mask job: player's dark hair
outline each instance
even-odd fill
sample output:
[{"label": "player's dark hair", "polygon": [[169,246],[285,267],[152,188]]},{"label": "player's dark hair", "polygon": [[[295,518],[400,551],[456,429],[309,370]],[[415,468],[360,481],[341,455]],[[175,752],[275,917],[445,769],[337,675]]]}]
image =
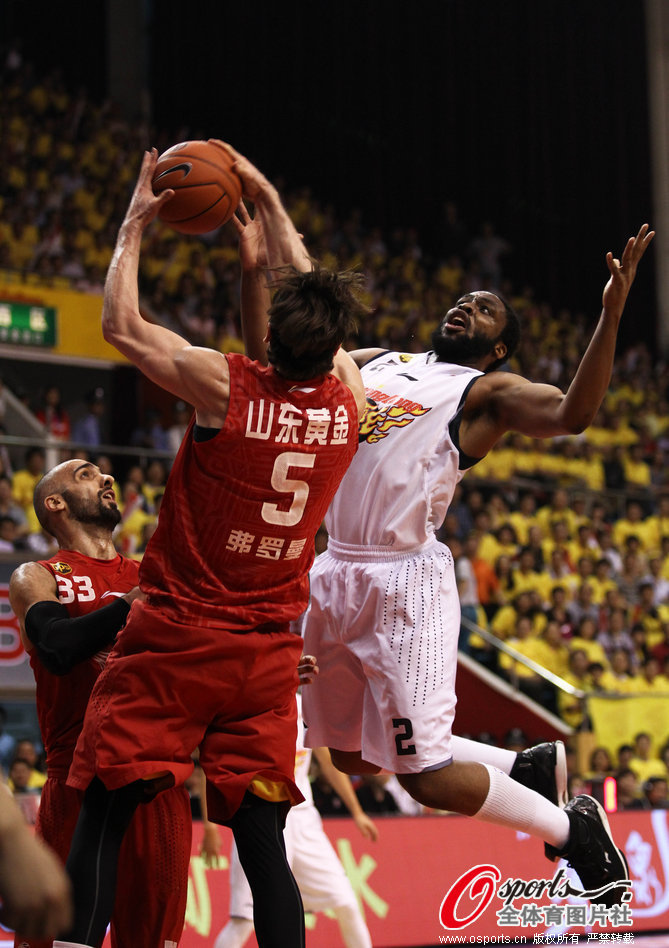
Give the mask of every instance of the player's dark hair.
[{"label": "player's dark hair", "polygon": [[332,369],[334,356],[338,348],[356,328],[356,317],[367,313],[368,309],[357,296],[362,283],[362,275],[350,271],[336,272],[315,265],[313,271],[301,272],[292,267],[282,269],[282,277],[275,285],[275,292],[269,311],[270,338],[268,344],[268,360],[280,375],[290,379],[305,380],[325,374]]},{"label": "player's dark hair", "polygon": [[516,350],[520,342],[521,330],[519,318],[512,306],[500,294],[494,293],[503,305],[506,316],[506,322],[504,327],[500,333],[497,341],[503,342],[506,346],[507,350],[505,356],[497,360],[486,368],[486,372],[492,371],[498,368],[512,357]]}]

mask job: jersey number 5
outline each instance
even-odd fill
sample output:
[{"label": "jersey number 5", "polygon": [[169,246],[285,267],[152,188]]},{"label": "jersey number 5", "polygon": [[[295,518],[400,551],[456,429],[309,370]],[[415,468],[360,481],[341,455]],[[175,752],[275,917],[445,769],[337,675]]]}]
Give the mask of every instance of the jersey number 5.
[{"label": "jersey number 5", "polygon": [[276,458],[272,472],[271,483],[273,489],[279,493],[293,494],[293,498],[290,508],[286,510],[279,510],[277,504],[266,502],[262,504],[262,519],[268,523],[283,526],[295,526],[300,520],[304,512],[309,492],[309,486],[305,481],[287,478],[289,467],[309,469],[313,468],[316,458],[315,454],[307,454],[295,452],[284,452]]}]

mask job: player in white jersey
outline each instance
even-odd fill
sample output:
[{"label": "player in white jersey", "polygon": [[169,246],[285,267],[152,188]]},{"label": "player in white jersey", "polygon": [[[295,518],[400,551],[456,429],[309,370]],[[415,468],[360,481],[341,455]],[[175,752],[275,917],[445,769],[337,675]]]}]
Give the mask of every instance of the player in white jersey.
[{"label": "player in white jersey", "polygon": [[423,805],[457,812],[524,831],[546,841],[549,858],[567,857],[594,901],[619,903],[628,874],[624,856],[613,843],[605,814],[593,798],[581,794],[559,809],[557,788],[535,782],[531,766],[511,752],[451,737],[460,613],[451,552],[434,538],[461,476],[510,429],[541,438],[580,432],[591,423],[608,388],[620,318],[639,262],[654,234],[643,224],[637,236],[629,239],[620,260],[606,256],[610,277],[603,294],[603,309],[592,339],[566,393],[551,385],[533,383],[510,372],[492,372],[510,356],[519,338],[518,318],[502,299],[489,291],[468,293],[448,312],[433,336],[433,351],[416,356],[369,349],[352,353],[362,370],[369,403],[358,450],[325,519],[330,537],[327,551],[317,558],[311,572],[311,603],[305,619],[305,648],[317,656],[322,673],[303,698],[308,744],[329,746],[335,766],[348,773],[393,771],[404,788]]},{"label": "player in white jersey", "polygon": [[[306,799],[289,812],[284,830],[284,838],[287,858],[299,887],[306,912],[333,910],[345,944],[348,948],[371,948],[371,939],[351,884],[336,853],[324,831],[321,818],[314,804],[309,775],[312,751],[305,747],[300,694],[298,694],[298,734],[296,750],[295,782]],[[253,930],[253,898],[233,840],[230,858],[229,875],[230,897],[229,920],[216,939],[213,948],[242,948]],[[376,827],[361,808],[349,779],[333,768],[326,748],[318,748],[314,753],[349,809],[361,834],[374,841],[377,836]],[[213,823],[205,826],[202,854],[205,858],[217,855],[218,831]]]}]

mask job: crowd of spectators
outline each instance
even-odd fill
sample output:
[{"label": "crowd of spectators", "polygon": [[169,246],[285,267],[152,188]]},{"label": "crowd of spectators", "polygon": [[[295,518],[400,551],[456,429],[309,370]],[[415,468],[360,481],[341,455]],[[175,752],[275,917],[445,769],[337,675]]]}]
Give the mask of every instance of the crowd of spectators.
[{"label": "crowd of spectators", "polygon": [[[640,343],[619,354],[606,400],[593,425],[582,435],[545,442],[511,434],[472,470],[460,487],[440,533],[454,552],[464,616],[584,692],[669,693],[669,367]],[[57,71],[42,76],[14,50],[5,59],[0,78],[0,136],[7,172],[0,184],[0,282],[18,287],[51,286],[99,294],[142,151],[149,143],[161,150],[174,143],[163,132],[123,121],[112,103],[94,103],[83,89],[72,94]],[[362,271],[369,312],[350,345],[387,347],[415,353],[429,347],[432,330],[460,293],[482,287],[502,292],[519,311],[524,337],[510,367],[530,379],[566,387],[584,350],[596,313],[554,308],[538,299],[529,284],[518,288],[505,276],[505,263],[514,250],[491,222],[469,223],[454,202],[448,202],[425,244],[412,226],[383,229],[366,221],[361,210],[336,208],[305,187],[292,187],[280,184],[290,212],[313,254],[325,265]],[[237,237],[231,225],[204,237],[184,237],[158,222],[149,231],[139,273],[143,313],[198,344],[242,352],[239,318]],[[118,479],[115,487],[123,518],[116,534],[118,549],[140,558],[155,526],[169,467],[189,419],[190,406],[176,402],[169,424],[150,408],[137,422],[125,455],[100,455],[105,394],[99,387],[86,395],[87,413],[73,421],[55,380],[23,398],[53,443],[68,441]],[[39,527],[32,509],[32,490],[49,461],[45,447],[35,446],[16,464],[6,450],[0,451],[0,554],[51,555],[55,542]],[[591,725],[585,701],[555,690],[533,671],[463,626],[461,648],[583,731]],[[663,771],[637,778],[636,800],[648,778],[666,778],[666,754],[658,751],[666,735],[653,735]],[[0,382],[0,425],[4,404]]]}]

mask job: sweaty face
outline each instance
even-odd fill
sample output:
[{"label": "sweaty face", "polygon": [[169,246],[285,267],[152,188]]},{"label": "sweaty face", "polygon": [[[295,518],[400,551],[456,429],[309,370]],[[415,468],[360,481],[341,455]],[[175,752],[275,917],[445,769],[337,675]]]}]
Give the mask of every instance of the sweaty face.
[{"label": "sweaty face", "polygon": [[487,356],[494,355],[494,348],[504,327],[506,318],[504,307],[500,299],[493,294],[485,292],[465,294],[446,315],[431,337],[432,347],[440,361],[463,365],[475,365]]}]

